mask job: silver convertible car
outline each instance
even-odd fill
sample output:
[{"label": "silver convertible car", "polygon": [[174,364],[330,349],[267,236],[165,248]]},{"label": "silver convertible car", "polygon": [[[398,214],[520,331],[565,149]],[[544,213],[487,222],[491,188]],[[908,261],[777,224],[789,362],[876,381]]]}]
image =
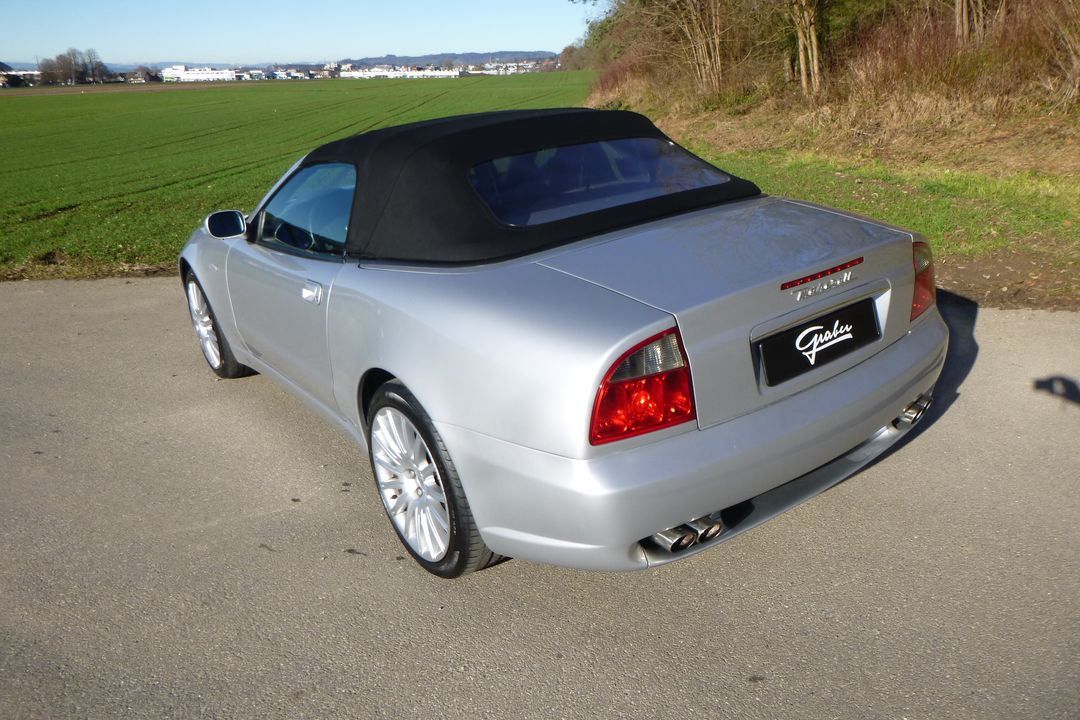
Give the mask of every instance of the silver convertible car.
[{"label": "silver convertible car", "polygon": [[475,114],[386,128],[332,142],[308,153],[281,178],[252,212],[216,211],[193,233],[178,264],[198,342],[213,372],[228,379],[256,372],[271,377],[367,450],[379,496],[402,544],[424,569],[452,578],[510,556],[578,568],[625,570],[651,567],[701,552],[767,520],[848,477],[896,442],[924,415],[943,364],[949,335],[937,310],[931,249],[919,235],[848,213],[763,194],[754,184],[719,170],[672,142],[643,116],[629,112],[566,109]]}]

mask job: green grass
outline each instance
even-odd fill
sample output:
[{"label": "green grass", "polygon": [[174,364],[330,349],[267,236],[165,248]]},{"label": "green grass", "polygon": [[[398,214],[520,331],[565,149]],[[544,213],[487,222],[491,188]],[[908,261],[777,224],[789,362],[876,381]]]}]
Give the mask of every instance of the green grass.
[{"label": "green grass", "polygon": [[688,146],[717,165],[737,175],[754,180],[765,192],[810,201],[859,213],[923,233],[944,257],[980,257],[1002,248],[1021,248],[1032,243],[1048,242],[1064,250],[1064,257],[1080,255],[1080,183],[1074,178],[1041,176],[1030,172],[999,177],[927,166],[890,167],[878,161],[855,163],[841,159],[784,149],[731,152],[692,143]]},{"label": "green grass", "polygon": [[[590,73],[552,73],[520,76],[432,80],[270,82],[65,94],[31,94],[8,90],[0,96],[0,277],[116,274],[132,267],[170,265],[191,230],[213,209],[250,209],[269,187],[301,154],[324,142],[380,126],[440,116],[492,109],[581,105],[593,78]],[[689,147],[723,168],[755,181],[767,192],[855,211],[924,233],[943,257],[979,257],[1001,248],[1046,245],[1063,259],[1080,256],[1080,179],[1022,174],[992,176],[921,165],[896,166],[783,149],[726,152],[716,147],[690,142]]]},{"label": "green grass", "polygon": [[171,264],[189,233],[209,211],[225,208],[250,209],[275,180],[305,152],[322,143],[373,128],[441,116],[487,110],[581,105],[593,78],[589,72],[437,80],[343,80],[268,82],[72,94],[33,94],[5,91],[0,99],[0,276],[108,274],[133,266]]}]

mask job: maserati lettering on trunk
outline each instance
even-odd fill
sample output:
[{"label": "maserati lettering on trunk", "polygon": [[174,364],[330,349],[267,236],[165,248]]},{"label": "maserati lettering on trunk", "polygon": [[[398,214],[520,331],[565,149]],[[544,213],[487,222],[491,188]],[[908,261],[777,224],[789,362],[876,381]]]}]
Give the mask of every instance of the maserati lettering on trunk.
[{"label": "maserati lettering on trunk", "polygon": [[839,275],[829,277],[813,285],[800,287],[794,290],[790,293],[797,303],[804,299],[819,295],[849,282],[855,277],[852,271],[846,271]]}]

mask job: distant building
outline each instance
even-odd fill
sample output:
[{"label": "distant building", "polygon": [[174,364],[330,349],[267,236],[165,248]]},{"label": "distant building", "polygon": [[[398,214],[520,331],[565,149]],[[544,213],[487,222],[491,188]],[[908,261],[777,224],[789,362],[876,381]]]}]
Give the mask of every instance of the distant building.
[{"label": "distant building", "polygon": [[381,65],[361,70],[344,70],[339,73],[341,78],[371,79],[378,78],[454,78],[459,77],[461,73],[457,70],[444,70],[432,68],[396,67]]},{"label": "distant building", "polygon": [[21,85],[35,85],[39,83],[41,78],[41,73],[37,70],[13,70],[9,69],[0,73],[0,87],[15,87]]},{"label": "distant building", "polygon": [[199,82],[232,81],[236,80],[236,72],[230,69],[226,70],[216,70],[209,67],[195,68],[189,68],[184,65],[177,65],[162,70],[161,75],[163,82]]},{"label": "distant building", "polygon": [[540,68],[540,64],[533,61],[523,61],[519,62],[489,62],[479,65],[472,65],[469,70],[469,74],[478,75],[510,75],[537,72]]}]

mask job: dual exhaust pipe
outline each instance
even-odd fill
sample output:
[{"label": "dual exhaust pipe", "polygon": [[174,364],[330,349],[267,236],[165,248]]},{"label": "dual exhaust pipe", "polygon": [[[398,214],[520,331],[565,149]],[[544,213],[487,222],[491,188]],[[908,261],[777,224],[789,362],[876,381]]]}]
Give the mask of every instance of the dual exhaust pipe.
[{"label": "dual exhaust pipe", "polygon": [[684,524],[658,532],[651,537],[651,541],[666,551],[674,553],[685,550],[698,543],[706,542],[715,538],[723,532],[724,528],[723,524],[719,519],[709,516],[705,516],[690,521]]},{"label": "dual exhaust pipe", "polygon": [[[655,544],[668,552],[675,553],[686,550],[696,544],[709,541],[719,536],[725,529],[721,520],[713,516],[703,516],[681,525],[663,530],[652,535],[650,539]],[[931,405],[932,397],[925,393],[908,405],[894,421],[896,427],[913,426],[921,420]]]}]

